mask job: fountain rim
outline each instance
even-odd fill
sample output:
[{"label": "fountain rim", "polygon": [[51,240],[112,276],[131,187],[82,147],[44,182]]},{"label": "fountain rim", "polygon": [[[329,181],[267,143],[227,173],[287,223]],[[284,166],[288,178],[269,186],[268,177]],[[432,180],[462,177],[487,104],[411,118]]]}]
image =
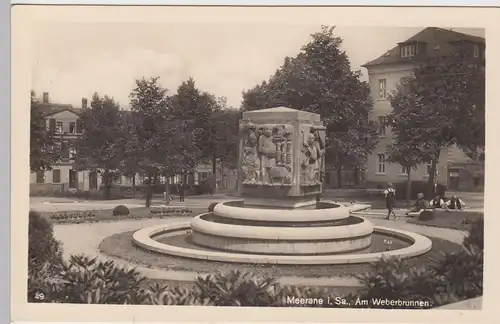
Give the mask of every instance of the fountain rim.
[{"label": "fountain rim", "polygon": [[359,254],[325,255],[270,255],[248,254],[219,251],[213,251],[199,250],[179,247],[158,242],[151,237],[169,232],[184,231],[191,229],[190,223],[178,223],[169,225],[163,224],[147,227],[133,233],[133,243],[137,246],[147,250],[162,254],[200,260],[233,263],[262,264],[305,265],[324,265],[369,263],[379,261],[381,258],[388,257],[408,258],[421,255],[432,249],[432,241],[423,235],[412,232],[378,226],[374,226],[374,233],[393,235],[414,243],[410,246],[400,249],[382,252]]},{"label": "fountain rim", "polygon": [[278,222],[303,222],[326,221],[340,220],[348,218],[350,216],[350,212],[349,208],[340,204],[326,201],[321,203],[331,204],[332,208],[318,209],[302,209],[298,210],[290,209],[273,209],[259,208],[254,206],[244,207],[229,206],[227,203],[240,202],[245,200],[230,200],[232,201],[219,202],[214,209],[214,214],[223,217],[233,219]]},{"label": "fountain rim", "polygon": [[190,223],[192,230],[204,234],[223,237],[262,240],[270,240],[309,241],[345,239],[350,239],[368,235],[373,232],[373,226],[371,222],[357,216],[351,216],[363,219],[360,223],[350,225],[336,226],[312,227],[270,227],[246,225],[238,225],[218,223],[212,222],[201,218],[212,213],[205,213],[195,217]]}]

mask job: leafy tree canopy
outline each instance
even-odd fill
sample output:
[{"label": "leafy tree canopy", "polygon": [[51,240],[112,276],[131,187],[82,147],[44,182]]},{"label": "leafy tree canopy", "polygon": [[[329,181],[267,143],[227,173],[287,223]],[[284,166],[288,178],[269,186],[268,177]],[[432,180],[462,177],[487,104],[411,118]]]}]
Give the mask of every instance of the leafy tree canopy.
[{"label": "leafy tree canopy", "polygon": [[36,93],[31,90],[30,103],[30,167],[31,171],[50,170],[60,157],[60,151],[54,141],[53,135],[47,126],[44,113],[42,110],[42,105],[36,97]]},{"label": "leafy tree canopy", "polygon": [[252,110],[280,106],[285,106],[301,110],[305,110],[320,114],[327,127],[327,163],[333,165],[338,169],[348,165],[357,166],[363,165],[367,156],[374,148],[378,140],[375,124],[367,118],[372,110],[372,101],[368,84],[360,80],[360,72],[351,70],[349,59],[346,53],[341,49],[342,39],[333,34],[334,27],[323,26],[321,31],[311,35],[312,40],[302,48],[301,52],[294,57],[285,58],[283,65],[266,81],[243,93],[242,110]]}]

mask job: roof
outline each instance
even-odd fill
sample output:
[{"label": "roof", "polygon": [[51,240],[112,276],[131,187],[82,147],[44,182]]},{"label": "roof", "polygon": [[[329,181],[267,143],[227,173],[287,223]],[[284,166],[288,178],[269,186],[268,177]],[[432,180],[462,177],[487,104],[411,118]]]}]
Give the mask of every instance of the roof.
[{"label": "roof", "polygon": [[[402,42],[397,45],[408,43],[426,43],[425,57],[431,57],[435,56],[435,48],[439,47],[441,54],[445,55],[451,53],[454,49],[452,43],[460,41],[471,42],[479,44],[485,44],[485,39],[481,37],[466,34],[446,29],[434,27],[427,27],[418,33],[403,42]],[[406,58],[402,58],[399,50],[399,46],[395,46],[379,57],[361,66],[367,67],[385,64],[402,63],[414,60],[414,57]]]},{"label": "roof", "polygon": [[45,103],[44,103],[40,105],[40,106],[42,113],[46,115],[47,116],[53,115],[60,112],[65,111],[69,111],[75,114],[80,114],[81,110],[81,108],[75,108],[70,104]]}]

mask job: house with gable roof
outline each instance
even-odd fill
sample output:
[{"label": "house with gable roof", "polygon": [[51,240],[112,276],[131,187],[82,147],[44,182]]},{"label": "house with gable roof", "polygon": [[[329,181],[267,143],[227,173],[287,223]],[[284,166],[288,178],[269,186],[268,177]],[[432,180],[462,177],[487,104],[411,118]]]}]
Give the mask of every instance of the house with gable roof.
[{"label": "house with gable roof", "polygon": [[[368,158],[364,179],[368,185],[379,186],[384,186],[389,182],[395,183],[405,181],[408,173],[399,165],[386,163],[385,148],[390,142],[392,136],[390,127],[385,126],[387,115],[393,110],[387,97],[400,84],[404,85],[405,81],[412,75],[415,62],[442,55],[452,54],[457,47],[472,57],[484,62],[485,56],[485,38],[466,34],[447,29],[434,27],[428,27],[408,39],[396,44],[382,55],[362,66],[368,71],[370,89],[374,102],[374,108],[370,118],[378,122],[380,126],[380,141],[375,149]],[[445,185],[452,190],[476,191],[482,189],[484,185],[484,152],[479,152],[477,159],[472,159],[459,148],[455,146],[443,150],[437,169],[436,179],[438,183]],[[412,180],[427,181],[429,175],[430,165],[424,164],[411,173]]]}]

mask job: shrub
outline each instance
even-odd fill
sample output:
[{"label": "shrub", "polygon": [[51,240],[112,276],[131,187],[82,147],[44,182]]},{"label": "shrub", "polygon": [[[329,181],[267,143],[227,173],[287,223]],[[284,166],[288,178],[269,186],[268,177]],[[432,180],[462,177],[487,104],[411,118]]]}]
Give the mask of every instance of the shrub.
[{"label": "shrub", "polygon": [[214,212],[214,210],[215,206],[219,203],[218,202],[214,202],[210,204],[208,208],[208,212]]},{"label": "shrub", "polygon": [[49,220],[45,218],[39,213],[35,211],[29,211],[29,238],[28,265],[29,269],[34,272],[40,272],[43,270],[49,273],[49,274],[56,270],[60,260],[62,260],[62,244],[54,238],[52,225]]},{"label": "shrub", "polygon": [[[379,261],[374,263],[371,271],[356,276],[364,286],[359,291],[361,299],[370,300],[374,298],[386,298],[390,300],[425,301],[432,302],[436,289],[436,284],[434,278],[428,270],[412,267],[404,260],[397,258],[384,258]],[[394,306],[388,305],[382,308],[406,308],[403,306]]]},{"label": "shrub", "polygon": [[464,239],[463,243],[466,247],[470,247],[472,245],[476,246],[482,250],[484,249],[484,218],[482,217],[472,223],[469,229],[468,234]]},{"label": "shrub", "polygon": [[438,282],[439,292],[440,295],[450,294],[459,299],[466,299],[480,296],[483,292],[483,273],[484,257],[483,250],[472,244],[471,246],[465,247],[458,253],[443,253],[442,258],[434,263],[432,269],[435,277]]},{"label": "shrub", "polygon": [[433,211],[426,210],[421,212],[420,213],[418,217],[418,221],[427,221],[431,220],[435,218],[435,212]]},{"label": "shrub", "polygon": [[275,294],[276,282],[274,279],[256,276],[251,273],[243,272],[237,270],[226,273],[217,273],[213,275],[209,275],[205,278],[198,277],[196,284],[199,294],[201,300],[209,299],[215,306],[275,306],[278,301]]},{"label": "shrub", "polygon": [[[412,181],[411,186],[411,199],[416,199],[417,194],[421,192],[428,198],[431,198],[430,195],[428,183],[425,181]],[[394,188],[396,191],[396,199],[401,200],[406,199],[406,192],[407,182],[406,181],[400,182],[394,184]],[[446,191],[447,187],[441,184],[438,184],[436,189],[439,194],[444,198]]]},{"label": "shrub", "polygon": [[113,210],[113,216],[125,216],[130,214],[130,212],[128,208],[126,206],[122,205],[117,205]]}]

